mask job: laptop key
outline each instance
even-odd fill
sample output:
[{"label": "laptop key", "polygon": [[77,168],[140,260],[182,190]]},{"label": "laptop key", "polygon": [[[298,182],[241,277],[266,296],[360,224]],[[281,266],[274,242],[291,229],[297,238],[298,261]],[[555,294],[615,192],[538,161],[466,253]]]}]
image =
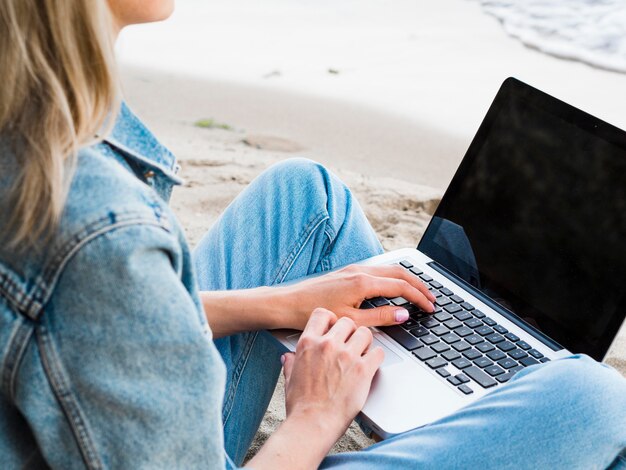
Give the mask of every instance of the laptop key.
[{"label": "laptop key", "polygon": [[432,316],[429,316],[420,321],[421,326],[431,329],[437,326],[439,326],[439,322]]},{"label": "laptop key", "polygon": [[418,338],[425,335],[429,334],[429,330],[428,330],[422,326],[418,326],[417,328],[413,328],[408,331],[414,336]]},{"label": "laptop key", "polygon": [[375,297],[377,298],[369,299],[369,302],[376,307],[380,307],[384,306],[389,305],[389,301],[386,299],[382,297]]},{"label": "laptop key", "polygon": [[413,266],[413,264],[407,260],[403,260],[399,262],[400,265],[407,269],[412,268]]},{"label": "laptop key", "polygon": [[463,337],[468,336],[473,334],[474,332],[473,330],[465,326],[462,327],[454,330],[454,331],[458,336]]},{"label": "laptop key", "polygon": [[442,340],[449,344],[451,344],[460,341],[460,339],[458,336],[453,333],[449,333],[441,337]]},{"label": "laptop key", "polygon": [[528,357],[528,354],[522,350],[517,348],[513,350],[508,352],[509,356],[516,360],[519,360],[523,358]]},{"label": "laptop key", "polygon": [[451,303],[452,301],[447,297],[441,297],[436,300],[436,304],[442,307]]},{"label": "laptop key", "polygon": [[453,348],[458,351],[461,352],[465,351],[471,348],[471,345],[464,341],[460,341],[453,344],[452,345]]},{"label": "laptop key", "polygon": [[470,381],[470,380],[465,374],[461,373],[454,377],[462,383],[466,383]]},{"label": "laptop key", "polygon": [[496,380],[501,383],[505,383],[509,381],[515,374],[515,372],[509,372],[511,371],[507,372],[507,373],[496,376]]},{"label": "laptop key", "polygon": [[441,312],[434,315],[434,318],[441,322],[444,322],[453,318],[452,316],[445,312]]},{"label": "laptop key", "polygon": [[503,368],[506,369],[510,369],[517,366],[518,364],[516,361],[510,358],[505,358],[499,361],[498,360],[498,365]]},{"label": "laptop key", "polygon": [[484,342],[477,345],[476,348],[477,349],[483,353],[486,353],[490,351],[492,351],[496,348],[490,343],[488,342]]},{"label": "laptop key", "polygon": [[489,317],[486,316],[482,318],[482,320],[485,324],[489,326],[493,326],[497,324],[494,320]]},{"label": "laptop key", "polygon": [[493,326],[493,329],[497,332],[503,335],[509,332],[508,331],[508,330],[501,325],[498,324]]},{"label": "laptop key", "polygon": [[504,335],[508,340],[512,342],[516,342],[520,340],[520,338],[513,333],[511,332],[509,332]]},{"label": "laptop key", "polygon": [[503,337],[500,335],[496,333],[493,333],[493,334],[486,336],[486,339],[493,344],[496,344],[505,341]]},{"label": "laptop key", "polygon": [[461,357],[459,353],[457,351],[453,350],[449,350],[440,355],[450,362]]},{"label": "laptop key", "polygon": [[452,376],[451,375],[451,374],[445,367],[441,367],[441,368],[436,369],[436,371],[440,376],[444,378]]},{"label": "laptop key", "polygon": [[475,309],[475,307],[471,304],[467,302],[463,302],[462,304],[461,302],[461,307],[468,311],[471,311]]},{"label": "laptop key", "polygon": [[550,362],[550,359],[546,357],[544,357],[540,359],[540,362],[543,363]]},{"label": "laptop key", "polygon": [[472,348],[464,352],[463,351],[463,356],[470,360],[472,360],[477,359],[477,358],[482,356],[482,354],[478,351],[477,350]]},{"label": "laptop key", "polygon": [[485,368],[484,370],[490,375],[495,377],[496,376],[504,373],[504,370],[497,365],[493,365]]},{"label": "laptop key", "polygon": [[362,309],[369,309],[376,308],[368,301],[363,301],[360,306],[359,308]]},{"label": "laptop key", "polygon": [[472,318],[472,316],[470,313],[463,310],[460,311],[455,313],[454,312],[454,317],[460,321],[464,321]]},{"label": "laptop key", "polygon": [[434,279],[430,276],[424,273],[422,273],[419,277],[425,282],[429,282],[433,280]]},{"label": "laptop key", "polygon": [[460,391],[466,395],[472,394],[473,392],[473,390],[471,388],[464,384],[461,385],[457,387]]},{"label": "laptop key", "polygon": [[531,357],[527,357],[525,358],[520,360],[519,363],[526,367],[540,363],[538,361]]},{"label": "laptop key", "polygon": [[466,341],[470,344],[475,345],[485,341],[484,340],[481,336],[476,334],[472,334],[472,335],[465,337],[465,341]]},{"label": "laptop key", "polygon": [[443,295],[442,293],[436,290],[432,289],[430,289],[432,294],[437,298],[442,297]]},{"label": "laptop key", "polygon": [[463,303],[464,301],[464,299],[457,295],[453,295],[449,297],[453,302],[458,303]]},{"label": "laptop key", "polygon": [[431,348],[438,353],[441,353],[450,350],[450,348],[447,344],[442,342],[439,342],[432,345]]},{"label": "laptop key", "polygon": [[451,330],[458,328],[464,325],[463,324],[463,323],[458,320],[454,318],[452,318],[449,320],[444,322],[444,325]]},{"label": "laptop key", "polygon": [[429,283],[434,289],[439,289],[444,286],[443,285],[437,281],[434,281],[434,280]]},{"label": "laptop key", "polygon": [[454,294],[450,289],[446,288],[441,288],[440,291],[442,294],[449,297],[454,295]]},{"label": "laptop key", "polygon": [[406,349],[411,350],[422,347],[423,345],[419,340],[407,332],[399,326],[395,325],[391,326],[381,327],[378,328],[392,338]]},{"label": "laptop key", "polygon": [[463,373],[469,377],[474,381],[484,388],[489,388],[493,386],[497,385],[497,382],[482,371],[482,370],[475,366],[471,366],[463,370]]},{"label": "laptop key", "polygon": [[401,306],[405,305],[409,303],[409,301],[408,301],[402,297],[394,297],[396,298],[389,299],[392,304],[396,306]]},{"label": "laptop key", "polygon": [[406,330],[411,330],[409,329],[417,327],[419,326],[417,322],[418,321],[412,320],[414,319],[410,319],[399,325]]},{"label": "laptop key", "polygon": [[473,364],[470,361],[465,358],[460,358],[453,361],[452,360],[452,365],[453,365],[458,369],[463,369],[467,367],[469,367]]},{"label": "laptop key", "polygon": [[518,341],[517,344],[518,347],[526,351],[531,349],[531,347],[529,344],[524,341]]},{"label": "laptop key", "polygon": [[430,334],[420,337],[420,341],[427,345],[430,345],[438,342],[439,340],[435,335]]},{"label": "laptop key", "polygon": [[417,276],[419,276],[423,274],[423,272],[417,268],[413,267],[415,268],[410,268],[409,271],[413,274]]},{"label": "laptop key", "polygon": [[450,331],[449,329],[442,325],[440,325],[431,329],[431,333],[432,333],[438,336],[442,336],[449,333]]},{"label": "laptop key", "polygon": [[482,311],[478,310],[473,310],[472,313],[476,318],[481,319],[485,317],[485,315]]},{"label": "laptop key", "polygon": [[447,311],[449,313],[455,313],[461,311],[462,311],[462,309],[459,305],[455,304],[445,305],[444,310]]},{"label": "laptop key", "polygon": [[487,336],[495,333],[494,332],[490,327],[489,327],[485,325],[480,327],[475,330],[476,332],[477,333],[482,336]]},{"label": "laptop key", "polygon": [[493,365],[493,362],[486,357],[482,357],[478,358],[473,361],[475,365],[481,368],[484,368]]},{"label": "laptop key", "polygon": [[532,349],[528,351],[528,354],[532,356],[536,359],[540,359],[545,356],[542,353],[535,349]]},{"label": "laptop key", "polygon": [[477,328],[483,325],[483,324],[479,319],[475,318],[469,318],[465,323],[466,326],[473,329]]},{"label": "laptop key", "polygon": [[431,359],[426,361],[426,363],[430,368],[435,369],[445,366],[448,364],[442,357],[435,357]]},{"label": "laptop key", "polygon": [[487,358],[488,356],[491,360],[496,361],[500,360],[506,357],[506,353],[505,355],[502,351],[496,350],[487,353]]},{"label": "laptop key", "polygon": [[515,345],[512,343],[508,341],[506,341],[496,344],[497,348],[505,352],[511,351],[511,350],[515,349]]},{"label": "laptop key", "polygon": [[415,356],[422,361],[426,361],[433,358],[437,356],[437,352],[436,354],[432,349],[428,347],[425,347],[412,352],[414,356]]},{"label": "laptop key", "polygon": [[454,377],[448,377],[447,380],[449,383],[455,386],[461,385],[460,381]]}]

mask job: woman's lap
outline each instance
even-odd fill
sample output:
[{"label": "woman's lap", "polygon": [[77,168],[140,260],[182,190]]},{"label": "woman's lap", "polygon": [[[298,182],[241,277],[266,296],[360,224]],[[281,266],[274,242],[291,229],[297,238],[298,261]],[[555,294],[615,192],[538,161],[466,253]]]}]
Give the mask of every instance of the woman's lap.
[{"label": "woman's lap", "polygon": [[[603,462],[608,465],[626,443],[626,436],[616,423],[625,422],[624,379],[611,376],[595,361],[577,358],[560,361],[526,370],[505,386],[454,415],[434,424],[383,442],[363,451],[328,457],[321,465],[326,468],[372,465],[384,468],[409,467],[495,467],[528,468],[549,462],[551,467],[575,464],[583,467],[591,462]],[[321,166],[307,160],[297,159],[280,163],[258,177],[227,209],[216,225],[208,232],[193,254],[200,290],[241,289],[290,281],[313,273],[327,271],[380,253],[382,249],[360,208],[342,183]],[[266,332],[252,332],[215,340],[227,366],[227,377],[223,413],[226,451],[238,465],[243,459],[267,407],[281,368],[278,356],[285,350]],[[612,391],[612,404],[598,395],[602,389],[586,379],[598,377],[599,386]],[[622,460],[615,459],[614,468],[626,468]],[[613,433],[606,435],[595,431],[596,426]],[[596,395],[583,400],[582,392]]]},{"label": "woman's lap", "polygon": [[[215,225],[203,238],[194,252],[194,261],[200,290],[244,289],[264,285],[273,285],[300,278],[313,273],[327,271],[381,253],[382,248],[362,211],[345,186],[339,180],[320,165],[304,159],[292,159],[276,165],[259,176],[227,209]],[[223,410],[225,442],[227,452],[236,463],[241,463],[267,407],[281,369],[279,357],[285,350],[266,332],[250,332],[219,339],[215,342],[227,366],[227,379]]]}]

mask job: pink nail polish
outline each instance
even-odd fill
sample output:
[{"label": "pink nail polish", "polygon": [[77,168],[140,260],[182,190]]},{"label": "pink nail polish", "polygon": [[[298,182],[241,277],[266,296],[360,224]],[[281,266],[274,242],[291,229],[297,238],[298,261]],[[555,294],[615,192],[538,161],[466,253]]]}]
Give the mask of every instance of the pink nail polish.
[{"label": "pink nail polish", "polygon": [[435,309],[435,305],[431,302],[432,312],[434,312],[436,308]]},{"label": "pink nail polish", "polygon": [[406,309],[403,308],[395,310],[394,314],[394,318],[395,322],[400,323],[407,321],[409,317],[409,313]]},{"label": "pink nail polish", "polygon": [[285,355],[281,355],[280,358],[281,364],[284,365],[285,361]]}]

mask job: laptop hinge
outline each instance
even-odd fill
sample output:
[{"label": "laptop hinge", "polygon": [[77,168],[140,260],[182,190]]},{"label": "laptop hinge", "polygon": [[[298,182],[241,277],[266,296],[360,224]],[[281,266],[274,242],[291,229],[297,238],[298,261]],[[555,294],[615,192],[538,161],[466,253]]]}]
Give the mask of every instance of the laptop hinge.
[{"label": "laptop hinge", "polygon": [[490,298],[479,290],[438,263],[434,261],[428,263],[428,266],[460,285],[466,290],[485,304],[521,328],[554,351],[558,351],[565,348],[534,327],[523,320],[515,314]]}]

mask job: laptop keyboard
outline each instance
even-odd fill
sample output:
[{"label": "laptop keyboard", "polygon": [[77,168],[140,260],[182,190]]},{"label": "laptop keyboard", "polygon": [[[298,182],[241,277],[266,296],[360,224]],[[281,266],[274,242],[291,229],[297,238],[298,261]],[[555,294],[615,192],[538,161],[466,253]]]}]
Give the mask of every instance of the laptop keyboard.
[{"label": "laptop keyboard", "polygon": [[550,361],[543,354],[453,292],[409,262],[405,260],[398,263],[425,283],[436,298],[434,313],[427,313],[401,297],[391,298],[378,297],[364,301],[360,308],[366,309],[389,305],[401,306],[409,311],[410,317],[404,324],[383,327],[379,328],[436,373],[450,385],[467,395],[473,393],[475,387],[490,388],[507,382],[517,372],[529,366]]}]

